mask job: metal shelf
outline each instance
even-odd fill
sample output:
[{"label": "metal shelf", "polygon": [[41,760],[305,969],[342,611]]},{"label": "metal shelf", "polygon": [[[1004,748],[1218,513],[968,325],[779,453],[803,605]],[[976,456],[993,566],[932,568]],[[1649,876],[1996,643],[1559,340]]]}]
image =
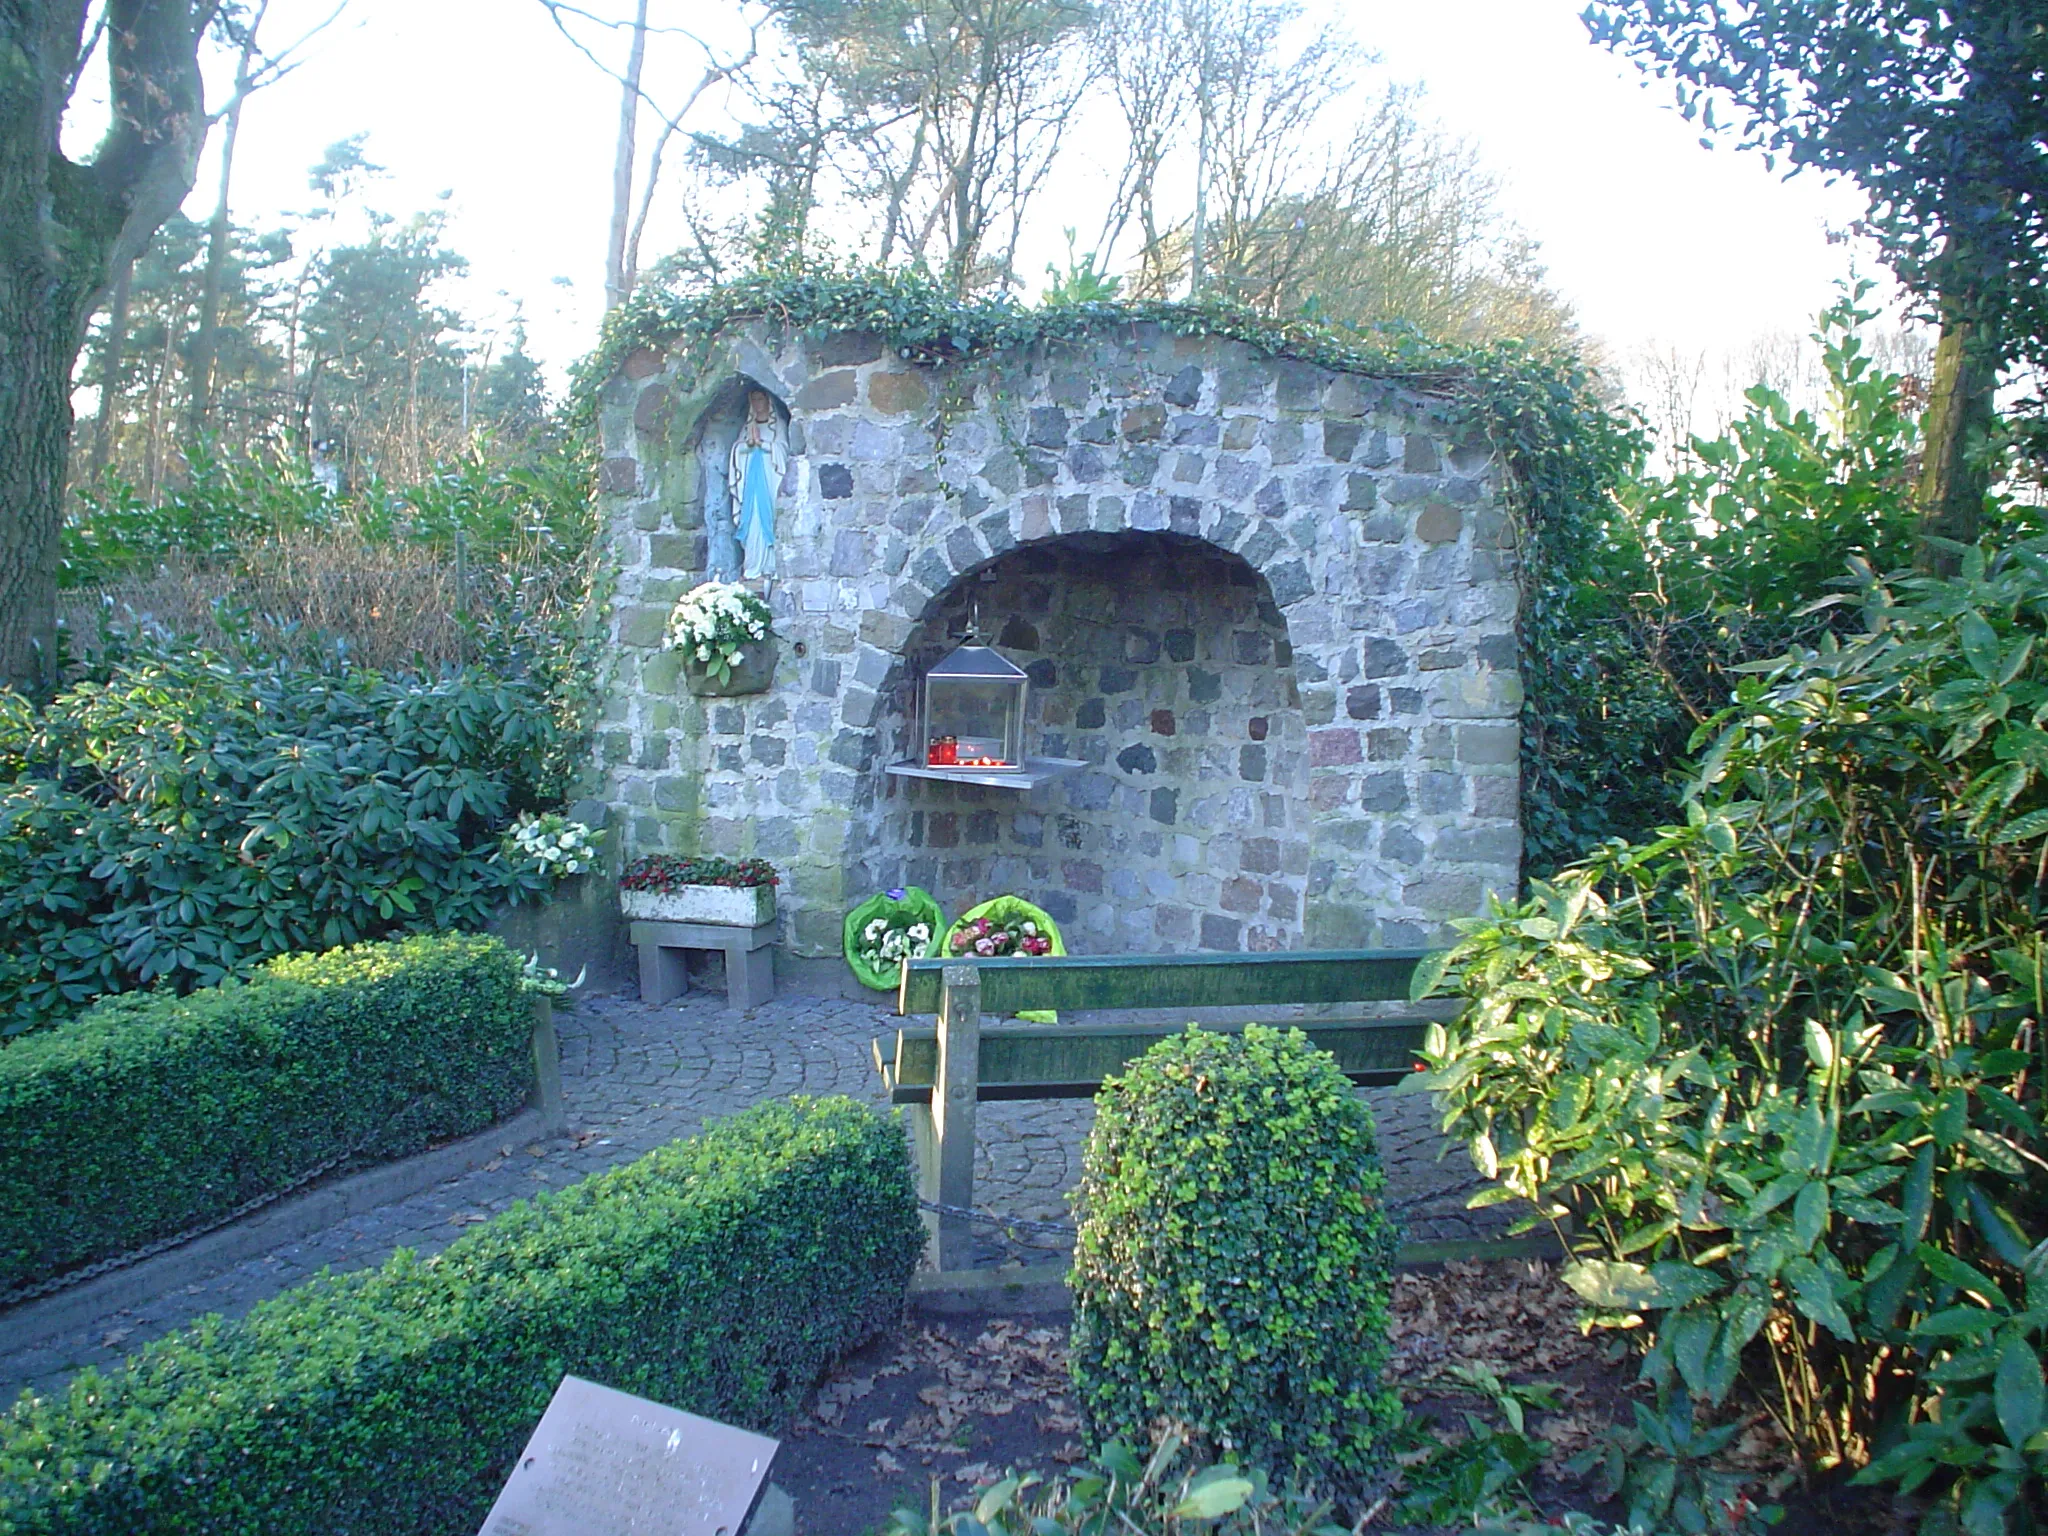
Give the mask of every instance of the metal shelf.
[{"label": "metal shelf", "polygon": [[889,765],[886,772],[895,776],[1011,789],[1029,790],[1088,766],[1084,760],[1058,759],[1026,756],[1022,770],[1015,771],[993,771],[973,768],[933,767],[911,760]]}]

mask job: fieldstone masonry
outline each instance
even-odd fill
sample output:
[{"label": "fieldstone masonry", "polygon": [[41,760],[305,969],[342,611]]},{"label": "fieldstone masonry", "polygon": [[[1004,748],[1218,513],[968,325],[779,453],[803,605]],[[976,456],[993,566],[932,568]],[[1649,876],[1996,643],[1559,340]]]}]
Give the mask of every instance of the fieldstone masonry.
[{"label": "fieldstone masonry", "polygon": [[[790,336],[763,322],[731,330],[693,359],[636,350],[602,393],[603,493],[618,577],[612,622],[617,662],[600,735],[604,789],[629,854],[662,849],[765,856],[782,868],[785,941],[799,955],[836,954],[845,907],[888,884],[923,883],[952,911],[1006,891],[1037,901],[1062,921],[1074,952],[1426,945],[1516,881],[1520,849],[1514,568],[1494,458],[1445,405],[1388,381],[1265,356],[1238,342],[1107,321],[1096,337],[942,367],[906,363],[871,335]],[[726,451],[753,386],[787,410],[791,458],[776,528],[782,571],[771,591],[780,661],[769,693],[731,700],[693,699],[659,640],[671,604],[719,559]],[[1027,751],[1088,761],[1070,777],[1028,792],[905,780],[884,770],[914,752],[917,680],[971,623],[1033,675]]]}]

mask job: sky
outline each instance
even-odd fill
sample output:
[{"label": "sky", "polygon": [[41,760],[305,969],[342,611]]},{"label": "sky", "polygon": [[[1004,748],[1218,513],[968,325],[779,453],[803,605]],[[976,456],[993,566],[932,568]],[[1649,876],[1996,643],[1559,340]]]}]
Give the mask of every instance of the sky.
[{"label": "sky", "polygon": [[[1472,144],[1503,185],[1502,205],[1537,242],[1550,279],[1609,357],[1623,361],[1647,347],[1739,355],[1759,335],[1802,334],[1858,258],[1839,238],[1860,207],[1852,187],[1827,187],[1809,173],[1787,181],[1730,144],[1708,149],[1670,105],[1670,89],[1588,41],[1574,0],[1305,0],[1309,19],[1334,18],[1379,56],[1385,77],[1426,87],[1425,111]],[[247,105],[233,184],[236,221],[257,226],[312,203],[305,172],[331,141],[366,131],[366,154],[390,171],[372,194],[390,212],[446,208],[449,245],[469,258],[470,275],[451,296],[492,333],[520,306],[534,350],[556,378],[597,339],[618,90],[557,33],[538,0],[349,0],[342,17],[305,47],[301,68]],[[273,0],[264,38],[287,42],[332,10],[336,0]],[[1030,273],[1065,253],[1056,188],[1020,263]],[[731,24],[723,0],[654,0],[653,16],[700,29]],[[216,164],[210,153],[186,211],[203,219],[214,203]],[[647,254],[658,255],[674,231],[654,224]],[[621,0],[585,0],[591,9],[624,8]]]}]

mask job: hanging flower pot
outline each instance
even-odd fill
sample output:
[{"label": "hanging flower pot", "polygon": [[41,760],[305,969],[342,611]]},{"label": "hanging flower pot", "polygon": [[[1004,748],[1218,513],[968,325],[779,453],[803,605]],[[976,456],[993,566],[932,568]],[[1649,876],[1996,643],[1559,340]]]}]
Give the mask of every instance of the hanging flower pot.
[{"label": "hanging flower pot", "polygon": [[664,647],[680,654],[685,685],[692,695],[708,697],[729,697],[766,691],[772,684],[776,659],[771,610],[761,597],[737,583],[711,581],[699,585],[679,599],[672,613],[664,637]]},{"label": "hanging flower pot", "polygon": [[731,697],[766,692],[772,685],[776,661],[775,647],[772,638],[746,648],[721,675],[691,658],[685,658],[683,676],[688,693],[700,697]]}]

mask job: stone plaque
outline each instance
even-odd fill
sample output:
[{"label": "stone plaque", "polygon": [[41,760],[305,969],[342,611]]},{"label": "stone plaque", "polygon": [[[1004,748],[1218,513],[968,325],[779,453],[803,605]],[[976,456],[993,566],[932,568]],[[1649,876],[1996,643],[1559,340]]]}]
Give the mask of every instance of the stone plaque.
[{"label": "stone plaque", "polygon": [[571,1376],[564,1377],[480,1531],[480,1536],[738,1536],[765,1483],[779,1442]]}]

